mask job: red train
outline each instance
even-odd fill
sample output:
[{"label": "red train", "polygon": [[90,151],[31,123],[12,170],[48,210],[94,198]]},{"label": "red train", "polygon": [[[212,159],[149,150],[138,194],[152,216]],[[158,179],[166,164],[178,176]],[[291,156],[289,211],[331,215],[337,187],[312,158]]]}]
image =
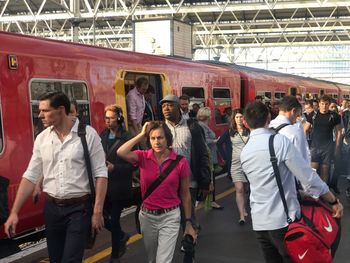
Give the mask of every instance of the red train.
[{"label": "red train", "polygon": [[[214,113],[210,125],[217,134],[221,134],[227,127],[223,113],[225,108],[243,107],[248,101],[254,100],[256,95],[261,95],[272,103],[287,94],[302,93],[306,98],[326,93],[332,94],[334,98],[349,97],[350,91],[348,86],[277,73],[225,64],[212,64],[205,62],[195,62],[183,59],[155,56],[50,40],[1,32],[0,39],[0,176],[10,179],[10,184],[7,190],[9,208],[13,204],[18,185],[30,159],[34,138],[41,129],[41,124],[37,117],[38,111],[38,97],[44,92],[58,90],[65,92],[69,97],[77,100],[79,107],[79,116],[99,131],[104,128],[104,107],[109,104],[116,103],[121,106],[126,114],[125,94],[133,87],[136,79],[141,76],[147,77],[155,90],[152,99],[158,119],[162,117],[158,102],[163,96],[172,93],[178,95],[185,93],[191,97],[192,103],[198,103],[212,108]],[[30,232],[43,225],[43,197],[36,205],[29,199],[20,212],[20,222],[17,228],[19,234]],[[0,239],[4,238],[3,227],[0,227]]]}]

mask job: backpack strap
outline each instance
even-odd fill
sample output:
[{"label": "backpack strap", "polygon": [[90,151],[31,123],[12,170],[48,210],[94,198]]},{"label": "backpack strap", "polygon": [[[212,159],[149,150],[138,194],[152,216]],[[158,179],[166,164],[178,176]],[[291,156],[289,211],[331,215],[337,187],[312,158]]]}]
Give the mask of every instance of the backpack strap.
[{"label": "backpack strap", "polygon": [[292,219],[289,216],[289,214],[287,204],[285,197],[283,186],[281,180],[280,174],[277,162],[278,160],[275,154],[274,148],[273,144],[274,138],[276,134],[269,136],[269,146],[270,160],[272,164],[279,191],[283,205],[286,215],[288,224],[292,223]]},{"label": "backpack strap", "polygon": [[90,184],[92,202],[94,203],[96,194],[95,189],[94,182],[92,174],[91,162],[88,149],[86,138],[86,126],[84,123],[80,122],[79,121],[78,128],[78,135],[80,138],[83,146],[84,152],[84,157],[86,165],[89,181],[89,186]]},{"label": "backpack strap", "polygon": [[145,194],[142,199],[143,199],[143,201],[148,198],[157,187],[165,180],[172,170],[173,170],[183,157],[182,155],[177,155],[175,160],[172,160],[168,167],[158,176],[156,180],[152,182],[152,183],[149,187],[145,193]]},{"label": "backpack strap", "polygon": [[276,133],[277,133],[282,129],[287,126],[291,124],[288,123],[284,123],[280,125],[276,128],[272,128],[275,132]]}]

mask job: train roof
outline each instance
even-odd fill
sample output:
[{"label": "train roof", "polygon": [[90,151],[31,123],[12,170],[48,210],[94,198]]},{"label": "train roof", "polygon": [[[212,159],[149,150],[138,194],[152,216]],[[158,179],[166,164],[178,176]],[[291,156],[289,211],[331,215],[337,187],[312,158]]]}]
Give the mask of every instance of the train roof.
[{"label": "train roof", "polygon": [[277,77],[287,77],[300,80],[309,81],[314,81],[321,82],[321,83],[334,85],[339,87],[342,88],[350,89],[350,85],[335,82],[324,80],[307,77],[305,77],[297,75],[285,73],[269,70],[240,65],[234,63],[230,63],[215,61],[202,60],[201,62],[206,63],[218,65],[225,66],[235,69],[242,72],[260,73],[266,75]]},{"label": "train roof", "polygon": [[[31,55],[46,56],[69,59],[90,59],[96,61],[101,61],[110,63],[114,63],[117,61],[127,64],[140,64],[143,69],[145,64],[150,65],[158,64],[164,68],[178,67],[185,68],[191,68],[192,70],[203,71],[203,65],[206,71],[215,71],[220,70],[222,73],[222,67],[218,65],[206,63],[199,61],[194,61],[189,59],[170,56],[161,56],[108,48],[102,47],[92,46],[84,44],[71,42],[67,42],[56,40],[30,36],[6,32],[0,32],[1,43],[0,41],[1,52],[11,54],[17,51],[27,53]],[[227,71],[228,75],[233,72]]]}]

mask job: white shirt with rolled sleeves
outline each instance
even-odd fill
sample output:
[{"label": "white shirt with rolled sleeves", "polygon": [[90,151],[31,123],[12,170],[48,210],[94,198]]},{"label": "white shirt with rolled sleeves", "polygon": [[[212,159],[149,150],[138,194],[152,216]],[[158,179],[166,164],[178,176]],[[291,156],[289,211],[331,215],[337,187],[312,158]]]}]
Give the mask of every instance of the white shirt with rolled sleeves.
[{"label": "white shirt with rolled sleeves", "polygon": [[[269,148],[268,144],[269,138],[272,134],[271,130],[263,128],[259,128],[251,132],[249,141],[243,149],[241,153],[241,162],[243,170],[249,180],[251,189],[250,200],[253,229],[257,231],[275,230],[288,226],[285,213],[270,159]],[[310,165],[300,154],[293,144],[283,135],[277,134],[274,139],[274,147],[278,163],[282,183],[284,190],[290,217],[293,220],[300,217],[300,206],[297,197],[294,175],[299,180],[307,194],[316,198],[328,192],[329,188],[320,178]]]},{"label": "white shirt with rolled sleeves", "polygon": [[280,115],[279,114],[276,118],[271,121],[269,127],[277,129],[280,125],[285,124],[291,124],[289,125],[284,127],[277,132],[287,137],[301,153],[302,157],[310,163],[311,159],[310,152],[306,138],[302,126],[300,126],[300,123],[296,123],[292,125],[288,118],[284,116]]},{"label": "white shirt with rolled sleeves", "polygon": [[[33,152],[29,165],[23,176],[23,177],[35,184],[41,176],[44,175],[43,186],[43,191],[55,198],[64,199],[79,197],[90,193],[90,189],[88,176],[84,156],[84,152],[80,137],[78,135],[78,128],[79,120],[76,120],[74,125],[62,144],[52,126],[47,128],[38,135],[34,143]],[[105,162],[105,154],[102,146],[100,137],[94,129],[90,126],[86,126],[86,138],[91,162],[93,178],[99,177],[108,178],[107,168]]]}]

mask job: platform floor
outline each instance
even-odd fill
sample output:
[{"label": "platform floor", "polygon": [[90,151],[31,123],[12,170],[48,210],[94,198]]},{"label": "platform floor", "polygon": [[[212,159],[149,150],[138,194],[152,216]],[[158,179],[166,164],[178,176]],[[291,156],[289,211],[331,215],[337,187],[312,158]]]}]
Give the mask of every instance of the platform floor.
[{"label": "platform floor", "polygon": [[[217,180],[218,203],[225,207],[223,210],[212,210],[206,211],[202,208],[198,209],[198,219],[202,228],[196,248],[196,253],[195,262],[204,263],[263,263],[261,250],[255,238],[255,235],[252,229],[250,217],[244,227],[238,224],[238,215],[234,197],[234,188],[227,178],[223,177]],[[128,246],[127,251],[120,261],[123,263],[142,263],[147,262],[144,246],[140,235],[137,235],[134,223],[134,212],[122,218],[123,230],[133,235]],[[350,262],[350,200],[346,200],[345,191],[348,183],[343,177],[340,181],[341,194],[339,196],[344,205],[345,214],[342,223],[342,239],[333,263],[346,263]],[[91,250],[87,250],[85,254],[85,263],[99,262],[103,263],[108,262],[111,250],[110,245],[110,235],[108,231],[103,231],[98,237],[95,247]],[[44,249],[26,256],[18,260],[12,261],[18,263],[28,263],[49,262],[46,249]],[[183,255],[180,251],[180,246],[178,242],[174,257],[173,263],[182,263]],[[11,262],[3,258],[0,262]]]}]

